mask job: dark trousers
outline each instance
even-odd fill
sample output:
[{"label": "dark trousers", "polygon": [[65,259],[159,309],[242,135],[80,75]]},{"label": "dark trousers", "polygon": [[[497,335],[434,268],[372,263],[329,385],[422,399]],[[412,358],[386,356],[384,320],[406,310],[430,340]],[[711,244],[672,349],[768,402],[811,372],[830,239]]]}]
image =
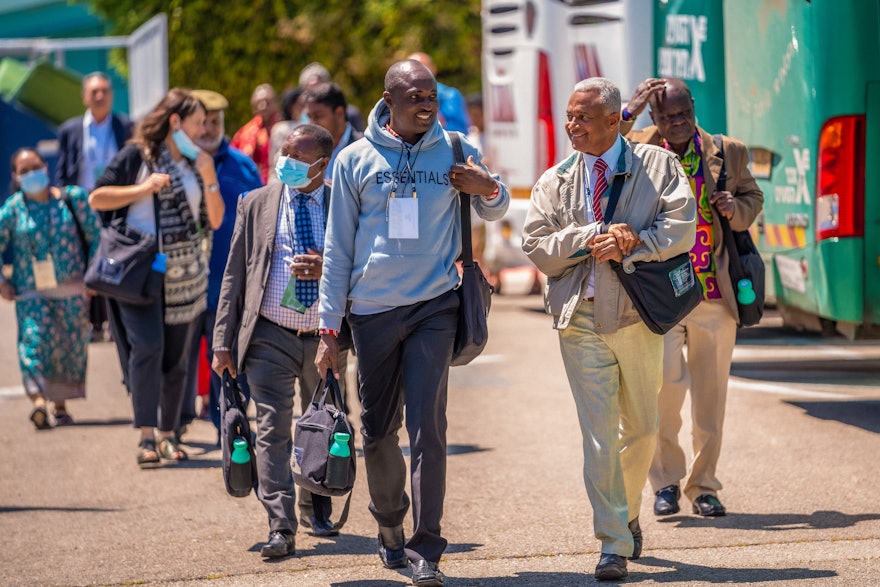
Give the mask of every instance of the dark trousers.
[{"label": "dark trousers", "polygon": [[123,377],[132,399],[135,427],[156,427],[163,432],[176,430],[180,418],[186,374],[186,360],[191,324],[169,325],[164,323],[163,301],[159,299],[151,305],[132,305],[111,301],[111,325],[122,365]]},{"label": "dark trousers", "polygon": [[95,295],[90,299],[89,306],[89,319],[95,332],[103,332],[104,324],[108,319],[108,311],[107,306],[108,300],[103,296]]},{"label": "dark trousers", "polygon": [[405,416],[410,448],[410,470],[414,525],[413,534],[406,544],[407,555],[413,560],[424,559],[438,563],[448,543],[440,534],[445,492],[446,466],[446,414],[448,373],[457,323],[459,300],[457,293],[451,291],[432,300],[373,315],[349,315],[349,321],[358,358],[364,453],[370,499],[370,510],[380,526],[393,527],[402,525],[410,503],[405,491],[406,466],[399,444],[398,432]]},{"label": "dark trousers", "polygon": [[[244,359],[244,369],[248,375],[252,398],[256,407],[256,460],[259,485],[257,496],[268,513],[270,531],[296,531],[297,523],[294,513],[295,494],[291,467],[293,408],[296,379],[300,380],[301,388],[311,390],[308,394],[301,394],[300,407],[303,412],[311,399],[311,395],[321,379],[314,364],[319,337],[298,337],[294,332],[259,317]],[[306,516],[313,514],[313,505],[329,518],[330,498],[316,495],[300,490],[299,511]]]},{"label": "dark trousers", "polygon": [[[199,415],[195,413],[195,400],[198,393],[199,365],[199,355],[201,340],[204,336],[206,343],[206,356],[209,366],[213,359],[213,333],[216,314],[216,310],[206,310],[193,322],[192,333],[188,353],[186,385],[180,422],[180,426],[191,423]],[[211,370],[210,380],[208,412],[211,420],[215,427],[220,431],[220,419],[219,402],[221,390],[221,378]],[[247,402],[251,396],[245,373],[239,373],[236,380]]]}]

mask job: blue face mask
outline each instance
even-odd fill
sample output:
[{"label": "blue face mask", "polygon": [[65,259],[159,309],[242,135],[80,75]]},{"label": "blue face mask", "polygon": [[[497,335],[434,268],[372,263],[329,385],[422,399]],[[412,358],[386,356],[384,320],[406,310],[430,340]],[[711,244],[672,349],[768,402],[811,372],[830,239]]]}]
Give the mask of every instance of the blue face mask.
[{"label": "blue face mask", "polygon": [[308,185],[314,178],[308,175],[309,171],[313,166],[318,164],[323,158],[319,159],[310,165],[301,161],[284,156],[279,156],[275,167],[276,175],[281,182],[290,187],[296,189],[302,188]]},{"label": "blue face mask", "polygon": [[44,167],[27,173],[19,177],[19,183],[23,191],[27,194],[32,195],[42,192],[49,184],[49,180],[47,168]]},{"label": "blue face mask", "polygon": [[181,128],[173,132],[172,137],[175,144],[182,155],[188,159],[192,160],[196,159],[200,151],[198,147]]}]

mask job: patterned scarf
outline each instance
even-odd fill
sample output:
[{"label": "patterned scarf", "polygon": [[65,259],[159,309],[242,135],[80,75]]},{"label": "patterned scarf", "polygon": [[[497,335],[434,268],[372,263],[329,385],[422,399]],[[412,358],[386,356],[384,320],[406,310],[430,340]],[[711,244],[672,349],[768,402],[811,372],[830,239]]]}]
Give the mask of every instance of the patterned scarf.
[{"label": "patterned scarf", "polygon": [[[165,324],[184,324],[192,321],[207,308],[208,263],[212,242],[212,234],[208,220],[205,198],[200,198],[198,219],[194,217],[188,201],[178,165],[172,160],[169,150],[163,145],[156,164],[157,172],[169,174],[171,186],[164,188],[159,195],[159,228],[161,235],[160,249],[167,255],[164,289],[165,299]],[[204,185],[200,174],[194,168],[194,174],[204,195]]]},{"label": "patterned scarf", "polygon": [[[690,253],[696,274],[703,287],[703,299],[717,299],[721,297],[721,292],[717,282],[714,249],[715,236],[714,234],[713,213],[705,183],[703,170],[702,143],[699,131],[695,131],[694,138],[685,154],[681,159],[682,166],[689,180],[690,185],[697,201],[697,222],[695,243]],[[664,139],[662,146],[668,150],[672,150],[671,146]]]}]

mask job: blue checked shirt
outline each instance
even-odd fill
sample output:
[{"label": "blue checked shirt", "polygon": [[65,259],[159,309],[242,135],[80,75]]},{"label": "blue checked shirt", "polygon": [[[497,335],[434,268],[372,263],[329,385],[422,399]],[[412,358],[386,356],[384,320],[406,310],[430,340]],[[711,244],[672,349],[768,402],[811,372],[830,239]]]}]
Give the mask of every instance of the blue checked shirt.
[{"label": "blue checked shirt", "polygon": [[[285,290],[291,277],[290,265],[293,261],[293,240],[295,228],[296,195],[301,192],[284,185],[276,226],[276,235],[268,279],[260,311],[261,316],[279,325],[292,330],[316,330],[319,324],[318,303],[312,304],[304,314],[280,305]],[[324,188],[322,184],[318,189],[308,194],[307,206],[310,213],[314,242],[323,251],[325,228],[324,205]]]}]

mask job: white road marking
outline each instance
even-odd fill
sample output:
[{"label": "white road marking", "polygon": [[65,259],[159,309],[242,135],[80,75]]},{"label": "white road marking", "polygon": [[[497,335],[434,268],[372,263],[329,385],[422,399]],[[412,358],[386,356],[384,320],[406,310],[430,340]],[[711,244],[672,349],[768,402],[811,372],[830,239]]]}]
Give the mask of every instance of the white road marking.
[{"label": "white road marking", "polygon": [[20,397],[25,395],[24,387],[21,385],[14,386],[0,387],[0,399],[16,397]]},{"label": "white road marking", "polygon": [[806,390],[798,387],[761,382],[749,381],[738,378],[730,377],[729,386],[736,389],[747,391],[770,394],[817,399],[851,399],[857,397],[853,395],[844,393],[835,393]]}]

